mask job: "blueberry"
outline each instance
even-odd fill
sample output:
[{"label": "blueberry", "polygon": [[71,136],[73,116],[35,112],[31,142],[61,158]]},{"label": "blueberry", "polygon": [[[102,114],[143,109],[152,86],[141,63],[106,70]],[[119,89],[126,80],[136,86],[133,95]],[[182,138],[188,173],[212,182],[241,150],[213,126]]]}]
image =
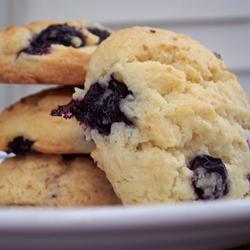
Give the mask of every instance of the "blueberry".
[{"label": "blueberry", "polygon": [[199,199],[206,200],[212,200],[221,198],[225,196],[228,192],[228,175],[227,170],[224,164],[221,159],[217,158],[207,155],[199,155],[192,160],[189,165],[189,168],[193,171],[192,184],[197,195]]},{"label": "blueberry", "polygon": [[[65,46],[69,46],[77,48],[82,47],[85,45],[85,41],[86,39],[80,31],[79,31],[74,27],[67,24],[58,24],[56,25],[51,25],[49,26],[34,37],[31,42],[29,46],[18,53],[19,54],[23,52],[34,55],[40,55],[49,54],[50,52],[50,48],[52,44],[61,44]],[[80,39],[80,44],[76,46],[71,40],[76,37]]]},{"label": "blueberry", "polygon": [[21,136],[17,136],[19,137],[15,137],[8,145],[8,153],[15,153],[17,155],[24,155],[32,150],[31,149],[31,148],[34,142]]},{"label": "blueberry", "polygon": [[133,125],[132,121],[128,119],[120,109],[120,101],[129,95],[132,95],[132,92],[128,90],[127,86],[123,83],[117,80],[111,76],[108,86],[104,86],[97,82],[97,83],[92,84],[90,88],[82,100],[73,100],[68,104],[63,106],[59,106],[58,109],[52,111],[50,115],[57,116],[63,116],[64,118],[68,118],[75,117],[80,123],[93,129],[97,129],[101,134],[108,135],[110,134],[112,124],[116,122],[123,122],[128,125]]},{"label": "blueberry", "polygon": [[95,27],[88,27],[88,29],[87,27],[88,31],[95,35],[99,37],[100,41],[99,39],[99,44],[108,37],[110,36],[110,32],[106,30],[97,28]]}]

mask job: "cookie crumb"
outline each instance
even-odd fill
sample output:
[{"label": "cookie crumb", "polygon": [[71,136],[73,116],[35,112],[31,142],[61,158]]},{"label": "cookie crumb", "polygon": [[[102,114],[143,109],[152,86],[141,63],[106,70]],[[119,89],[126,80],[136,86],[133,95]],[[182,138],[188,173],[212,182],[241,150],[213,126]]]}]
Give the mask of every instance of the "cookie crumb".
[{"label": "cookie crumb", "polygon": [[219,53],[215,52],[214,51],[214,55],[219,59],[222,60],[222,57]]},{"label": "cookie crumb", "polygon": [[50,198],[55,199],[59,196],[56,194],[52,194]]}]

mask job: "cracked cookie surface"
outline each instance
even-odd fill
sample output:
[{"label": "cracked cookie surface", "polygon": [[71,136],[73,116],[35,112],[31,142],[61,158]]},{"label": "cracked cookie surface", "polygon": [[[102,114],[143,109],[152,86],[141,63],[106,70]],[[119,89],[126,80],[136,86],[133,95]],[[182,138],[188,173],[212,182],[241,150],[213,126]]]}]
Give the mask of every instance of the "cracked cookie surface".
[{"label": "cracked cookie surface", "polygon": [[106,178],[104,173],[96,167],[91,158],[86,156],[57,156],[37,154],[28,154],[25,156],[20,156],[5,160],[0,165],[0,204],[5,206],[9,205],[16,206],[50,206],[69,207],[111,205],[120,204],[119,200],[114,193],[112,187]]},{"label": "cracked cookie surface", "polygon": [[133,127],[121,121],[113,123],[109,134],[103,134],[86,123],[85,133],[96,142],[96,148],[91,154],[98,165],[106,174],[117,194],[125,204],[172,202],[186,201],[202,199],[228,199],[245,197],[249,191],[250,153],[248,144],[250,124],[250,112],[248,99],[234,75],[228,71],[222,60],[218,58],[208,49],[188,36],[164,30],[141,27],[134,27],[117,32],[101,44],[92,57],[86,79],[84,91],[75,94],[75,100],[84,100],[93,85],[97,82],[106,87],[112,77],[126,85],[129,91],[133,92],[133,98],[128,97],[122,100],[119,106],[122,113],[133,122]]},{"label": "cracked cookie surface", "polygon": [[0,30],[0,82],[15,83],[38,83],[53,84],[72,85],[83,84],[87,65],[92,54],[98,45],[109,36],[110,31],[98,24],[93,24],[83,21],[68,21],[64,22],[38,21],[22,27],[12,26],[4,30]]}]

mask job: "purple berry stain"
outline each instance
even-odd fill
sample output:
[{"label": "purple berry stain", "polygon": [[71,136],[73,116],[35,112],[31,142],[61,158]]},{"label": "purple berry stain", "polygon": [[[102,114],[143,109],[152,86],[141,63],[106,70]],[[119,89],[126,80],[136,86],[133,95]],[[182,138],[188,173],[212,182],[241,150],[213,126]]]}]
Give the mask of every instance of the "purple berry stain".
[{"label": "purple berry stain", "polygon": [[128,125],[133,125],[133,122],[126,117],[124,113],[120,109],[120,101],[133,93],[128,90],[127,86],[123,83],[117,80],[112,76],[108,83],[108,86],[104,86],[97,82],[97,83],[92,84],[88,91],[82,100],[73,100],[68,104],[63,106],[59,106],[58,109],[52,111],[50,115],[57,116],[62,116],[67,119],[74,117],[78,120],[80,124],[91,128],[92,129],[97,129],[99,133],[105,135],[109,135],[111,131],[111,127],[113,123],[118,122],[123,122]]},{"label": "purple berry stain", "polygon": [[199,199],[204,200],[213,200],[221,198],[228,194],[228,175],[227,170],[224,164],[221,159],[217,158],[207,155],[199,155],[193,159],[190,163],[189,168],[193,171],[192,184],[194,188],[195,192]]},{"label": "purple berry stain", "polygon": [[[76,48],[83,47],[85,44],[85,38],[81,32],[77,30],[74,26],[70,26],[67,24],[58,24],[56,25],[51,25],[49,26],[38,34],[34,36],[28,47],[22,50],[18,53],[18,55],[23,52],[28,54],[35,55],[40,55],[49,54],[51,50],[50,48],[52,44],[60,44],[68,47],[70,46]],[[78,38],[80,39],[80,43],[77,47],[73,42],[73,38]]]},{"label": "purple berry stain", "polygon": [[17,155],[24,155],[32,150],[31,149],[31,148],[34,142],[21,136],[17,136],[19,137],[15,137],[8,145],[8,153],[13,153]]}]

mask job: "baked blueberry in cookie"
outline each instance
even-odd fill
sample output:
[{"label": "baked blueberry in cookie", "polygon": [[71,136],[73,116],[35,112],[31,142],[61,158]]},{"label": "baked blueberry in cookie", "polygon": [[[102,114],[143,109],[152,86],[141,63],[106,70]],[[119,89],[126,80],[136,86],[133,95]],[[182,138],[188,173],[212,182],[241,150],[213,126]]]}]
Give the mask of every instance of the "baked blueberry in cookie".
[{"label": "baked blueberry in cookie", "polygon": [[[41,55],[48,54],[51,52],[50,48],[52,44],[60,44],[68,47],[70,46],[76,48],[80,48],[86,45],[86,37],[83,33],[76,29],[76,27],[68,25],[67,23],[63,24],[56,24],[48,26],[46,29],[42,30],[39,34],[35,34],[31,41],[29,46],[18,53],[18,55],[23,52],[28,54],[35,55]],[[102,29],[95,27],[87,27],[87,30],[99,38],[98,45],[109,36],[110,36],[110,32],[108,30]]]},{"label": "baked blueberry in cookie", "polygon": [[33,146],[34,141],[32,141],[21,136],[19,136],[15,138],[14,137],[13,141],[9,142],[8,147],[8,153],[13,153],[17,155],[24,155],[30,152],[31,150],[32,144]]},{"label": "baked blueberry in cookie", "polygon": [[206,200],[211,200],[221,198],[225,196],[228,192],[227,174],[227,170],[225,166],[221,160],[217,158],[212,157],[208,155],[201,155],[194,158],[191,162],[189,168],[193,171],[192,184],[199,199]]},{"label": "baked blueberry in cookie", "polygon": [[86,28],[89,29],[87,30],[93,34],[98,36],[100,40],[99,39],[99,44],[103,41],[108,37],[109,37],[111,33],[107,30],[96,27],[90,27]]},{"label": "baked blueberry in cookie", "polygon": [[[76,27],[68,25],[67,23],[63,24],[57,24],[48,26],[46,29],[42,30],[39,34],[35,34],[35,35],[32,39],[29,46],[21,51],[19,54],[23,52],[33,55],[38,55],[49,54],[50,52],[50,46],[53,44],[60,44],[68,47],[69,46],[76,48],[79,48],[84,46],[85,45],[85,41],[86,39],[82,33],[76,29]],[[78,43],[74,43],[74,40],[78,40]]]},{"label": "baked blueberry in cookie", "polygon": [[228,71],[223,61],[215,56],[213,52],[188,36],[164,30],[147,27],[134,27],[118,31],[113,34],[98,47],[90,62],[83,92],[77,90],[73,97],[73,101],[67,106],[59,108],[53,115],[62,115],[66,118],[76,117],[82,126],[82,133],[95,142],[96,146],[91,155],[99,167],[105,172],[115,191],[124,204],[139,204],[207,200],[244,198],[249,192],[249,182],[246,177],[250,170],[250,155],[246,135],[250,135],[250,108],[248,100],[235,75]]},{"label": "baked blueberry in cookie", "polygon": [[128,90],[127,86],[123,83],[117,80],[111,75],[111,78],[106,86],[99,83],[98,82],[92,85],[87,93],[82,100],[75,100],[71,101],[68,105],[57,107],[59,108],[50,113],[54,116],[62,116],[66,118],[70,118],[74,116],[80,124],[91,127],[93,129],[97,129],[101,134],[108,135],[110,134],[111,127],[113,123],[118,122],[123,122],[128,125],[132,125],[134,123],[128,119],[120,109],[120,101],[133,93]]}]

